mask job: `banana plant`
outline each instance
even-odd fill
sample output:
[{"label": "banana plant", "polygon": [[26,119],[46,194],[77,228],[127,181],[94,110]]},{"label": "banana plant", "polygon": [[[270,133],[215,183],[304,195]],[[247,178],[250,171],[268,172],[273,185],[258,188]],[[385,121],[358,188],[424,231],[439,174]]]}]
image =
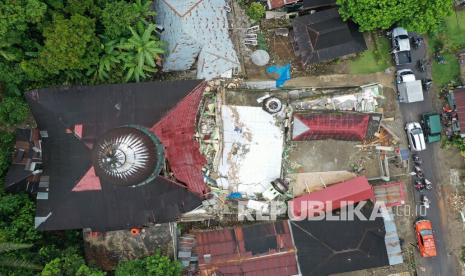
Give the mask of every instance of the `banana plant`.
[{"label": "banana plant", "polygon": [[102,81],[109,79],[109,75],[116,65],[121,63],[123,57],[121,53],[118,49],[119,41],[115,40],[111,40],[101,44],[101,49],[102,47],[103,54],[100,58],[98,63],[96,67],[90,69],[87,75],[92,75],[92,74]]},{"label": "banana plant", "polygon": [[124,52],[122,60],[126,73],[126,81],[133,80],[137,82],[148,77],[150,73],[156,72],[156,68],[155,59],[159,58],[159,55],[164,53],[163,44],[154,34],[155,28],[155,24],[148,24],[143,30],[136,31],[132,28],[130,28],[132,36],[125,41],[123,41],[119,44],[119,48]]}]

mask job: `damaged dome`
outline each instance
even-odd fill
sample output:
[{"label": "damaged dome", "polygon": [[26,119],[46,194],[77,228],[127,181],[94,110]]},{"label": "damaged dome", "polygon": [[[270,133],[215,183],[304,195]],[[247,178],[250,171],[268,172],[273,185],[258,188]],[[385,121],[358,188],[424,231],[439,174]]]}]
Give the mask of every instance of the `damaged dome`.
[{"label": "damaged dome", "polygon": [[164,159],[163,148],[159,139],[151,132],[144,128],[136,126],[125,126],[109,130],[100,137],[94,147],[92,158],[96,174],[106,182],[113,184],[127,186],[137,186],[146,184],[158,176],[161,170]]}]

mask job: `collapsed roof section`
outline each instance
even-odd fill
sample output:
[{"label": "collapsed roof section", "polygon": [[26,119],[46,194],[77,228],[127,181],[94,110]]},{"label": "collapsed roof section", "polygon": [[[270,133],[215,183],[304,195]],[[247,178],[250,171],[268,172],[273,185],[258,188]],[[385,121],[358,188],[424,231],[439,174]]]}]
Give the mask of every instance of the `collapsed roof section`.
[{"label": "collapsed roof section", "polygon": [[220,183],[227,183],[227,187],[250,196],[260,194],[271,187],[271,182],[280,177],[284,139],[284,135],[276,116],[268,113],[260,107],[223,105],[221,108],[221,112],[223,128],[223,152],[221,161],[218,170],[221,177]]},{"label": "collapsed roof section", "polygon": [[[200,169],[205,162],[198,151],[198,144],[194,138],[196,118],[205,83],[200,81],[179,81],[175,82],[158,82],[80,87],[42,89],[30,92],[26,96],[39,128],[43,134],[44,175],[50,179],[39,188],[36,216],[36,227],[41,230],[52,230],[90,228],[95,231],[115,230],[174,220],[183,213],[191,210],[200,205],[202,196],[207,190]],[[177,181],[158,175],[166,158]]]},{"label": "collapsed roof section", "polygon": [[296,141],[311,140],[333,139],[340,140],[352,140],[361,141],[365,140],[370,120],[370,115],[357,113],[296,113],[293,117],[293,127],[292,140]]},{"label": "collapsed roof section", "polygon": [[347,55],[360,52],[367,49],[362,33],[358,32],[356,26],[351,22],[343,22],[336,8],[333,8],[302,16],[295,18],[292,24],[293,28],[292,30],[296,56],[300,58],[303,65],[305,66],[309,64],[326,61]]},{"label": "collapsed roof section", "polygon": [[189,70],[197,60],[197,78],[209,80],[213,78],[222,76],[231,77],[233,71],[240,69],[240,64],[232,42],[229,36],[229,29],[227,15],[227,4],[225,0],[160,0],[155,2],[155,9],[157,12],[157,23],[163,26],[164,30],[161,34],[161,40],[166,41],[168,45],[168,54],[164,61],[163,71],[180,71]]}]

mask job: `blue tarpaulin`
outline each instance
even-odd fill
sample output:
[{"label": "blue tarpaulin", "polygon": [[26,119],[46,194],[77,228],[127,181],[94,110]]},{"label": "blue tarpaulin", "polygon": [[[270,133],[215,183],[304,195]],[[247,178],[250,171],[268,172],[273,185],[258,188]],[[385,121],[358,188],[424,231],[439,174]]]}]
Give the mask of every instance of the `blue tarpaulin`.
[{"label": "blue tarpaulin", "polygon": [[291,65],[289,64],[285,64],[287,65],[281,66],[275,65],[267,67],[266,71],[271,74],[272,73],[278,74],[279,76],[277,80],[276,81],[276,87],[280,88],[283,87],[285,82],[291,78],[291,73],[290,68],[291,70]]}]

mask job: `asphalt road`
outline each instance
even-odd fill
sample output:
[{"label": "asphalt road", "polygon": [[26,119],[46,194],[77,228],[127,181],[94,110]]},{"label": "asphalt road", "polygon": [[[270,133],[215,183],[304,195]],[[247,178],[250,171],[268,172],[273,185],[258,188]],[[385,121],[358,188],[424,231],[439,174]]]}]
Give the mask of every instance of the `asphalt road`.
[{"label": "asphalt road", "polygon": [[[415,190],[412,183],[410,183],[409,189],[413,189],[415,194],[415,201],[418,208],[420,203],[420,196],[423,192],[431,201],[430,207],[427,211],[426,218],[432,221],[437,250],[437,256],[432,258],[421,258],[417,251],[416,255],[417,275],[448,276],[459,275],[458,264],[446,246],[447,230],[446,205],[440,189],[437,185],[439,178],[439,168],[435,162],[437,153],[440,148],[439,143],[426,144],[426,150],[419,153],[423,161],[421,167],[424,172],[426,178],[433,183],[433,189],[429,191],[424,191],[420,192]],[[405,123],[413,121],[419,122],[422,113],[434,111],[432,101],[435,90],[428,92],[424,92],[424,101],[416,103],[400,104],[400,109]],[[426,53],[425,46],[412,52],[412,64],[408,67],[415,72],[417,79],[421,79],[430,76],[430,65],[426,73],[418,71],[416,67],[417,60],[425,57]]]}]

